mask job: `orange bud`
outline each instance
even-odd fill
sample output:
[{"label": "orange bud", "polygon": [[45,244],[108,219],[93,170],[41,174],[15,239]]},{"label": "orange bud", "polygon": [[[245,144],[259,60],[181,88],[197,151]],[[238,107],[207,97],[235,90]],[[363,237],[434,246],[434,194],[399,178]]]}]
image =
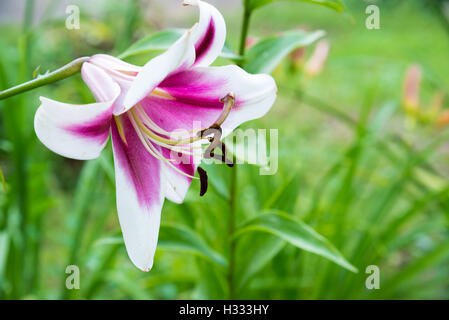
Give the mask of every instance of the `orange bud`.
[{"label": "orange bud", "polygon": [[403,101],[404,106],[407,111],[415,111],[418,109],[420,102],[420,94],[421,72],[422,74],[421,65],[414,65],[410,66],[407,70],[404,82]]},{"label": "orange bud", "polygon": [[307,75],[313,76],[317,75],[322,72],[324,66],[329,54],[330,48],[330,43],[326,40],[320,40],[317,44],[314,51],[312,55],[306,63],[305,66],[305,71]]}]

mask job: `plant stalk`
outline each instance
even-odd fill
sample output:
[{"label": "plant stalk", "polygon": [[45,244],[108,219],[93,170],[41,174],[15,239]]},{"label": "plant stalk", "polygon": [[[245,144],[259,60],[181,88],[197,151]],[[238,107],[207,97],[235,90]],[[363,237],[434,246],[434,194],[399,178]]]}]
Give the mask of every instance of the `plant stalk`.
[{"label": "plant stalk", "polygon": [[27,82],[18,85],[0,92],[0,100],[1,100],[32,90],[36,88],[50,84],[67,78],[79,72],[83,63],[88,61],[89,57],[82,57],[72,61],[68,64],[50,73],[41,76],[37,78]]},{"label": "plant stalk", "polygon": [[[230,172],[229,211],[228,237],[229,245],[229,265],[228,276],[229,298],[234,299],[236,298],[235,287],[235,261],[236,241],[234,236],[235,230],[236,211],[237,205],[236,199],[237,179],[237,166],[235,165]],[[249,9],[249,0],[244,0],[244,9],[243,18],[240,36],[240,40],[239,55],[243,57],[245,53],[246,45],[250,22],[251,12]],[[235,155],[234,157],[234,163],[236,163]],[[238,63],[240,67],[242,62]]]}]

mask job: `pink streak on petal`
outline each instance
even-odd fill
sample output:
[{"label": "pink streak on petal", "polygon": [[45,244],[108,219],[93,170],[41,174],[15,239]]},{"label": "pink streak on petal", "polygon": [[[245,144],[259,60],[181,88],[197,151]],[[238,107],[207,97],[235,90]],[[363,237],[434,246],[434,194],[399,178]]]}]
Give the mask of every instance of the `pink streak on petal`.
[{"label": "pink streak on petal", "polygon": [[96,119],[86,122],[82,124],[75,124],[67,126],[64,129],[72,133],[81,137],[86,138],[102,143],[107,139],[109,135],[109,131],[111,120],[111,111],[107,110],[106,112],[97,116]]},{"label": "pink streak on petal", "polygon": [[[157,125],[167,131],[184,130],[194,130],[196,122],[201,129],[212,125],[219,115],[222,109],[217,103],[211,107],[207,107],[204,102],[200,103],[193,99],[189,99],[194,102],[190,104],[188,99],[180,100],[168,100],[163,98],[152,97],[141,100],[141,104],[148,115]],[[198,106],[199,104],[203,104],[203,106]]]},{"label": "pink streak on petal", "polygon": [[200,107],[215,108],[222,109],[223,105],[219,100],[226,94],[222,89],[227,85],[227,80],[223,79],[212,78],[193,70],[188,70],[169,77],[162,82],[159,87],[168,93],[181,103],[194,105]]},{"label": "pink streak on petal", "polygon": [[[174,166],[178,169],[187,174],[193,176],[195,173],[196,169],[196,165],[195,165],[193,156],[179,153],[177,155],[173,155],[172,151],[166,148],[161,148],[162,154],[165,158],[170,159],[177,160],[179,161],[173,161],[172,164]],[[193,181],[192,180],[192,179],[186,176],[182,175],[178,173],[178,174],[184,178],[189,182]]]},{"label": "pink streak on petal", "polygon": [[202,60],[207,53],[210,49],[212,47],[215,35],[215,23],[213,19],[211,17],[208,27],[206,31],[200,40],[195,44],[196,56],[196,63]]},{"label": "pink streak on petal", "polygon": [[126,144],[120,137],[115,121],[111,121],[111,133],[113,144],[114,158],[125,173],[130,183],[134,188],[140,205],[149,209],[154,206],[160,204],[161,181],[160,180],[160,161],[149,154],[142,144],[133,127],[126,115],[121,117],[124,132],[126,139]]}]

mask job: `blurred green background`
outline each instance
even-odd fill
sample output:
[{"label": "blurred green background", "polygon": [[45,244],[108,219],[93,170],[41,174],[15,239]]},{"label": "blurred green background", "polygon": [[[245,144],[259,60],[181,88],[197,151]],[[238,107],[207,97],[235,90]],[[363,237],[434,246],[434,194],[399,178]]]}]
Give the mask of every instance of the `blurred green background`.
[{"label": "blurred green background", "polygon": [[[245,124],[244,128],[279,129],[279,170],[274,176],[260,176],[258,166],[239,165],[236,186],[236,228],[267,210],[280,212],[305,223],[332,243],[360,272],[354,273],[322,257],[300,249],[276,234],[258,231],[245,233],[234,242],[229,234],[230,169],[222,165],[207,166],[211,188],[205,197],[199,198],[199,183],[193,183],[184,204],[176,205],[166,201],[163,210],[161,236],[153,269],[147,274],[132,266],[123,245],[116,212],[113,165],[110,144],[99,160],[84,162],[65,159],[47,150],[36,138],[33,128],[33,118],[41,96],[72,103],[91,103],[94,98],[78,76],[0,102],[0,166],[6,181],[0,191],[0,299],[227,299],[445,299],[449,298],[449,147],[447,141],[449,70],[449,7],[442,1],[383,0],[373,1],[348,0],[343,14],[324,7],[306,3],[282,2],[270,4],[253,12],[249,34],[251,40],[260,39],[292,29],[325,30],[330,52],[321,72],[311,75],[306,66],[315,49],[315,44],[286,57],[273,73],[279,88],[278,98],[272,110],[262,119]],[[59,67],[78,57],[99,53],[120,54],[137,40],[165,28],[189,27],[198,20],[196,10],[183,8],[178,1],[71,1],[81,9],[80,30],[65,29],[65,1],[7,1],[0,2],[0,89],[4,89]],[[237,51],[243,10],[241,1],[211,1],[224,15],[227,24],[229,45]],[[421,71],[420,102],[413,104],[404,100],[404,79],[411,65]],[[371,3],[380,7],[380,30],[370,30],[365,27],[366,8]],[[68,290],[65,285],[67,265],[77,265],[80,269],[80,290]],[[365,268],[374,264],[380,268],[380,290],[367,290]],[[128,61],[142,65],[155,53],[133,56]],[[230,262],[230,251],[235,249],[234,261]],[[231,63],[222,58],[218,64]],[[229,274],[229,263],[235,269]]]}]

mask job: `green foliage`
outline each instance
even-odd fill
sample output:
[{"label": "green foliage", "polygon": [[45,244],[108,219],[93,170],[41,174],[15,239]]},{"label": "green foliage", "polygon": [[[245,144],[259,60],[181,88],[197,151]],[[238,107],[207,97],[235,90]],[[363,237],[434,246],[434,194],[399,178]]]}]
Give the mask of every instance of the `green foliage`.
[{"label": "green foliage", "polygon": [[264,6],[268,4],[281,1],[302,2],[310,3],[327,7],[337,11],[338,12],[342,12],[344,9],[344,5],[342,1],[343,0],[244,0],[245,5],[247,5],[248,9],[251,11]]},{"label": "green foliage", "polygon": [[265,213],[246,223],[237,231],[236,236],[252,231],[260,231],[269,233],[275,235],[297,247],[307,251],[324,257],[353,272],[357,272],[357,269],[349,263],[335,247],[327,240],[308,226],[300,221],[296,221],[287,215],[280,213]]},{"label": "green foliage", "polygon": [[309,33],[299,30],[294,30],[283,33],[281,36],[273,36],[262,40],[248,50],[245,57],[244,69],[251,73],[272,73],[276,67],[280,64],[283,59],[295,49],[309,45],[321,38],[326,34],[322,31],[317,31]]},{"label": "green foliage", "polygon": [[199,255],[221,266],[226,267],[227,263],[226,259],[220,254],[216,252],[212,249],[202,240],[200,236],[196,234],[192,231],[182,226],[176,226],[162,225],[160,229],[158,245],[159,245],[161,249],[169,250],[182,251]]},{"label": "green foliage", "polygon": [[[159,51],[163,51],[167,49],[176,41],[180,38],[185,31],[185,29],[170,29],[166,30],[160,31],[143,38],[135,43],[129,47],[126,51],[119,55],[119,58],[124,59],[137,55],[146,54]],[[238,60],[242,58],[235,54],[228,44],[226,43],[220,56],[227,59],[232,60]]]}]

